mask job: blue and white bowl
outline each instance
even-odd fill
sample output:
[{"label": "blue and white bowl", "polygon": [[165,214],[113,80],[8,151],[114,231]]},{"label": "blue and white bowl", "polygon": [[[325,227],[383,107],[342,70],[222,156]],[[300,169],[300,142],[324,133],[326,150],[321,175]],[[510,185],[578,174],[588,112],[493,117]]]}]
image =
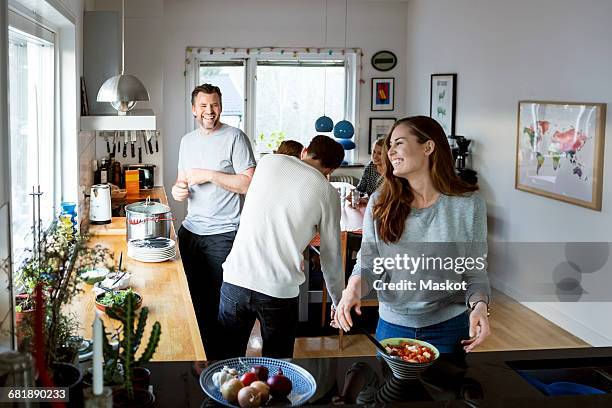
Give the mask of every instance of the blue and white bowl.
[{"label": "blue and white bowl", "polygon": [[200,374],[200,385],[204,392],[211,398],[217,402],[226,406],[239,408],[239,405],[233,405],[223,398],[219,388],[215,386],[212,380],[213,374],[223,369],[224,365],[236,369],[241,376],[245,372],[249,371],[252,366],[259,365],[267,367],[270,376],[275,375],[280,367],[285,376],[289,378],[292,383],[292,388],[291,393],[287,396],[288,402],[287,407],[296,407],[304,404],[316,393],[316,382],[312,375],[305,369],[297,365],[287,361],[277,359],[262,357],[243,357],[224,360],[216,362],[211,365],[204,371]]},{"label": "blue and white bowl", "polygon": [[434,352],[434,358],[432,361],[424,363],[414,363],[405,361],[398,357],[394,357],[379,351],[378,352],[389,366],[394,376],[399,379],[416,379],[424,370],[435,362],[439,358],[440,354],[438,349],[429,343],[419,340],[407,338],[389,338],[379,341],[384,346],[397,346],[404,342],[412,343],[427,347]]}]

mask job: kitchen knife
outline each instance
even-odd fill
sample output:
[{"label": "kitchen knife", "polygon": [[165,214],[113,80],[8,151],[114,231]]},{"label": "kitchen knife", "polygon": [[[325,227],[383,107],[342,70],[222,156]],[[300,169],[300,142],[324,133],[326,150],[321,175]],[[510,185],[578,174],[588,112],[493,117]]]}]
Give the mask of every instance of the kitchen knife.
[{"label": "kitchen knife", "polygon": [[142,162],[142,137],[141,137],[137,139],[139,139],[138,156],[138,161],[140,165]]},{"label": "kitchen knife", "polygon": [[112,154],[114,158],[116,151],[116,141],[115,134],[113,134],[113,141],[112,143],[113,145]]},{"label": "kitchen knife", "polygon": [[104,133],[104,137],[106,142],[107,153],[111,154],[110,153],[110,146],[108,138],[109,137],[105,134],[107,133]]},{"label": "kitchen knife", "polygon": [[156,152],[159,152],[158,140],[160,133],[159,131],[156,131],[156,138],[155,142]]},{"label": "kitchen knife", "polygon": [[122,155],[124,158],[127,157],[127,146],[128,138],[127,131],[124,131],[124,138],[123,151]]},{"label": "kitchen knife", "polygon": [[135,131],[130,131],[131,149],[131,157],[134,158],[135,156],[135,148],[136,136]]},{"label": "kitchen knife", "polygon": [[147,139],[147,143],[149,151],[152,155],[154,153],[153,151],[153,147],[151,142],[152,134],[151,136],[151,131],[147,131],[146,133]]}]

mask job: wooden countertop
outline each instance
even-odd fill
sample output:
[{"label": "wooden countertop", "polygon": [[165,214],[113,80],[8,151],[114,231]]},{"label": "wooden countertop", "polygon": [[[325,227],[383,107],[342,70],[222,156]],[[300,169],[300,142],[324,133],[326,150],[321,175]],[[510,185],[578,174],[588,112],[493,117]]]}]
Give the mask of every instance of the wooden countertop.
[{"label": "wooden countertop", "polygon": [[[206,358],[185,274],[178,250],[176,259],[159,263],[144,263],[128,258],[125,230],[125,218],[116,216],[111,224],[104,226],[90,226],[89,233],[93,235],[90,241],[91,245],[100,244],[114,251],[117,261],[121,252],[123,252],[123,264],[132,275],[131,282],[132,288],[143,297],[143,305],[149,308],[146,333],[143,342],[147,341],[150,330],[155,321],[160,321],[162,332],[158,348],[152,361],[202,361]],[[92,338],[92,325],[95,307],[92,286],[83,284],[84,291],[76,297],[69,309],[77,314],[77,319],[80,324],[80,334],[86,338]],[[159,198],[164,205],[168,203],[163,187],[157,187],[152,190],[147,190],[140,194],[143,201],[148,195]],[[110,319],[102,313],[105,326],[109,331],[120,326],[119,322]],[[171,236],[176,239],[173,227]],[[139,348],[144,349],[145,343]]]}]

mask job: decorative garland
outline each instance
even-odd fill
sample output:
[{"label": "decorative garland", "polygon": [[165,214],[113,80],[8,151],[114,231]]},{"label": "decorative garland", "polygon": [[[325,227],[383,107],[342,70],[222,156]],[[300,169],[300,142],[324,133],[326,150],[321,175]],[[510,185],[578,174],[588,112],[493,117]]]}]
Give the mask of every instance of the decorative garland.
[{"label": "decorative garland", "polygon": [[[362,62],[364,54],[361,48],[316,47],[275,47],[267,46],[265,47],[255,47],[251,48],[237,47],[187,47],[185,63],[186,65],[190,64],[195,54],[207,53],[210,55],[218,54],[223,55],[227,52],[239,53],[243,53],[247,55],[259,55],[263,52],[278,52],[282,55],[287,54],[291,54],[292,58],[299,58],[300,54],[318,55],[325,54],[330,56],[336,54],[344,56],[348,52],[352,52],[356,54],[358,58],[359,74],[359,85],[364,84],[363,73],[363,64]],[[183,73],[187,75],[187,67]]]}]

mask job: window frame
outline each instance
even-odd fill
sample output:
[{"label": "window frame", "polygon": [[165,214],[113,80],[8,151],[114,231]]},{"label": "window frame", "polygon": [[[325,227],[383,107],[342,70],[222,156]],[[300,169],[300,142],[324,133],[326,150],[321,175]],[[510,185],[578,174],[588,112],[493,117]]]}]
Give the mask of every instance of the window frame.
[{"label": "window frame", "polygon": [[[186,59],[186,102],[185,128],[188,132],[196,129],[196,123],[191,112],[191,93],[197,84],[199,73],[200,62],[218,62],[243,60],[245,67],[245,132],[255,149],[255,131],[256,93],[257,81],[256,79],[258,60],[301,61],[344,60],[346,73],[345,78],[345,118],[355,125],[354,141],[356,145],[355,149],[347,151],[345,159],[349,164],[353,163],[358,159],[357,154],[360,144],[359,135],[359,95],[358,62],[359,50],[351,49],[334,50],[329,54],[326,49],[321,49],[322,52],[295,52],[291,50],[283,52],[279,51],[271,51],[261,52],[253,49],[228,51],[233,49],[228,47],[222,52],[216,49],[211,54],[210,49],[201,48]],[[313,123],[313,136],[314,134],[314,121]]]},{"label": "window frame", "polygon": [[[45,235],[51,226],[60,206],[62,194],[62,156],[63,158],[61,131],[61,99],[59,82],[60,78],[60,41],[59,28],[35,13],[12,1],[8,7],[7,31],[14,30],[34,42],[49,43],[53,46],[53,124],[53,133],[50,141],[52,148],[52,170],[53,174],[51,178],[52,187],[51,208],[51,219],[42,219],[41,234]],[[26,245],[16,245],[14,233],[16,229],[13,224],[10,235],[11,245],[11,255],[14,268],[18,268],[28,255],[28,251],[33,249],[31,245],[33,230],[24,236]],[[9,101],[7,118],[9,123],[8,144],[9,153],[11,149],[10,116],[10,81],[8,81],[7,97]],[[13,202],[12,191],[13,191],[11,169],[12,169],[11,158],[9,158],[9,182],[11,186],[9,193],[9,200]],[[7,69],[11,66],[8,60]],[[15,253],[16,248],[22,251]],[[14,222],[11,216],[11,225]],[[33,186],[27,186],[28,190]]]}]

